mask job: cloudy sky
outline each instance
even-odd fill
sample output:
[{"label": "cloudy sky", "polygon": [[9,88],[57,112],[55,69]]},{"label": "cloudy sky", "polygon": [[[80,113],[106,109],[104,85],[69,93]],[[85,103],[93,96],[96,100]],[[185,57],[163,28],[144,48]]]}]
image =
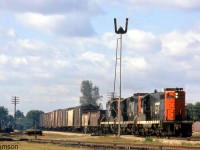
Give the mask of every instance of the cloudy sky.
[{"label": "cloudy sky", "polygon": [[[11,103],[12,96],[16,96],[20,97],[20,103],[17,108],[25,113],[30,110],[35,109],[42,110],[46,112],[61,108],[65,108],[75,106],[79,104],[80,90],[80,85],[83,80],[91,80],[94,84],[100,88],[100,93],[103,97],[104,108],[110,92],[113,92],[113,87],[116,43],[119,36],[114,33],[114,27],[113,18],[117,18],[117,22],[118,26],[125,27],[125,19],[129,18],[128,34],[123,35],[122,74],[122,97],[130,96],[137,92],[153,92],[155,88],[159,90],[169,87],[183,87],[187,93],[187,102],[195,103],[200,100],[200,0],[194,0],[128,0],[124,1],[120,0],[98,0],[94,1],[90,0],[36,0],[32,1],[22,0],[0,0],[0,7],[0,98],[0,105],[7,107],[12,115],[14,107]],[[117,84],[117,93],[119,88]]]}]

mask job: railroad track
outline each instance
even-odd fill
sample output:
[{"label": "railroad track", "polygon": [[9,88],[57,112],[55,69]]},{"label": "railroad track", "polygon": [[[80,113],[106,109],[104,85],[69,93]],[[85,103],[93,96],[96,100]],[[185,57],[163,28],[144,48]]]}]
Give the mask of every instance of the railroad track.
[{"label": "railroad track", "polygon": [[[161,137],[159,138],[155,136],[149,136],[150,138],[154,138],[154,139],[158,138],[159,139],[163,139],[176,140],[182,140],[185,141],[183,140],[188,141],[200,141],[200,136],[184,137]],[[144,138],[146,137],[138,136],[134,136],[137,137]]]},{"label": "railroad track", "polygon": [[91,142],[75,141],[57,140],[30,140],[27,142],[40,143],[47,143],[56,144],[64,146],[77,146],[86,147],[94,149],[120,149],[120,150],[124,149],[141,150],[200,150],[200,147],[184,146],[177,146],[161,145],[143,144],[135,144],[117,143],[109,143],[101,142],[103,143],[97,142]]},{"label": "railroad track", "polygon": [[188,137],[187,140],[190,141],[200,141],[200,137],[199,136],[195,137],[196,136],[192,137]]},{"label": "railroad track", "polygon": [[[173,140],[179,140],[192,141],[200,141],[200,137],[199,136],[197,137],[171,137],[166,139]],[[162,139],[162,138],[161,137],[161,139]]]}]

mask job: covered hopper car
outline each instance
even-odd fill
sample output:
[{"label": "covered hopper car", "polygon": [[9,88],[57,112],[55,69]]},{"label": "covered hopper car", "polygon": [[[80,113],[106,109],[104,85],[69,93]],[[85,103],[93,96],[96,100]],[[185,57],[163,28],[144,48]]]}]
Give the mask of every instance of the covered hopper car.
[{"label": "covered hopper car", "polygon": [[78,106],[66,109],[63,109],[55,110],[51,112],[45,113],[40,116],[40,128],[43,129],[48,130],[67,131],[86,132],[98,132],[100,129],[100,121],[106,120],[105,119],[105,110],[99,110],[99,107],[91,105],[88,105],[84,106]]}]

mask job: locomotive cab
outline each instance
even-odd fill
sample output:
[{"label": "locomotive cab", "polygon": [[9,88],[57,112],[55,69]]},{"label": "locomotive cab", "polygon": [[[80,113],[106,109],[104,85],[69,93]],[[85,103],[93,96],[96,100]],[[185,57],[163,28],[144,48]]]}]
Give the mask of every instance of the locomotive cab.
[{"label": "locomotive cab", "polygon": [[180,121],[185,119],[185,91],[183,91],[183,88],[167,88],[164,93],[165,97],[165,120],[168,121],[180,120]]},{"label": "locomotive cab", "polygon": [[190,121],[186,120],[185,115],[186,117],[185,110],[185,90],[184,92],[183,88],[168,88],[164,90],[165,102],[165,115],[163,127],[165,131],[169,133],[170,133],[171,131],[172,135],[179,136],[191,136],[192,134],[192,121]]}]

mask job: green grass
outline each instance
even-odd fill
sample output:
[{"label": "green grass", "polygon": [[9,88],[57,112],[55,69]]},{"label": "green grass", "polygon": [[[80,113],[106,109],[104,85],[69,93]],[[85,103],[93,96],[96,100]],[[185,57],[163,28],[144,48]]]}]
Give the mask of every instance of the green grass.
[{"label": "green grass", "polygon": [[152,143],[153,141],[153,139],[149,137],[146,137],[145,140],[145,142]]}]

